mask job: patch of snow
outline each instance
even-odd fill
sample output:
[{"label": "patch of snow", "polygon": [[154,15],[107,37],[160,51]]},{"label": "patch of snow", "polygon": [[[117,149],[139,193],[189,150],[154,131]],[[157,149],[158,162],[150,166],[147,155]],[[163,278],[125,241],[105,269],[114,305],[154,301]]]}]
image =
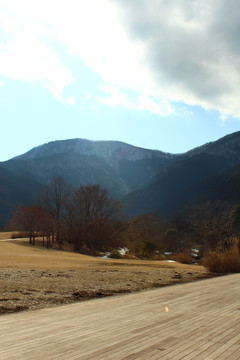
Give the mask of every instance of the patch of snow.
[{"label": "patch of snow", "polygon": [[196,257],[200,256],[199,255],[199,250],[197,249],[191,249],[191,256]]},{"label": "patch of snow", "polygon": [[101,256],[97,256],[98,258],[109,259],[111,255],[111,253],[109,252],[104,252],[106,253],[101,253]]},{"label": "patch of snow", "polygon": [[118,250],[119,254],[123,256],[129,252],[129,249],[126,247],[122,247],[124,248],[119,248]]}]

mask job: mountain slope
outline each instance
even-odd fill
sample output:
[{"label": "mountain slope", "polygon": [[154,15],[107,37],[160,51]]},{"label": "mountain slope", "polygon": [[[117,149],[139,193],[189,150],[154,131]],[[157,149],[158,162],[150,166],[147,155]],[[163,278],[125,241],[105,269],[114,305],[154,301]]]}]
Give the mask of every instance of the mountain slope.
[{"label": "mountain slope", "polygon": [[180,200],[185,202],[185,204],[190,203],[188,204],[199,203],[209,201],[217,201],[215,200],[224,201],[236,202],[240,201],[240,164],[214,177],[207,181],[205,181],[190,189],[187,197],[186,194],[182,194]]},{"label": "mountain slope", "polygon": [[31,174],[24,171],[19,171],[19,169],[11,170],[6,167],[2,166],[2,163],[0,163],[0,225],[4,225],[7,221],[17,205],[24,204],[28,204],[34,201],[37,195],[41,189],[41,184]]},{"label": "mountain slope", "polygon": [[51,142],[34,148],[26,153],[8,161],[0,163],[0,225],[3,224],[17,204],[34,202],[36,196],[42,187],[50,183],[54,177],[61,176],[75,188],[85,184],[99,184],[108,190],[110,195],[124,200],[128,214],[135,215],[142,214],[146,212],[159,212],[163,216],[173,216],[176,212],[184,210],[186,206],[193,205],[204,201],[219,199],[230,200],[239,199],[240,163],[240,131],[226,136],[214,142],[203,145],[184,154],[175,155],[154,150],[144,149],[116,141],[93,141],[82,139],[77,139]]},{"label": "mountain slope", "polygon": [[233,133],[225,136],[214,142],[208,143],[204,145],[189,151],[182,156],[186,157],[190,157],[199,154],[206,154],[213,155],[215,156],[224,158],[228,160],[228,164],[229,168],[234,166],[240,163],[240,131]]},{"label": "mountain slope", "polygon": [[[139,188],[145,184],[158,172],[170,163],[177,159],[176,155],[166,153],[159,151],[140,148],[118,141],[92,141],[84,139],[71,139],[73,140],[55,141],[39,146],[16,158],[16,159],[29,160],[45,159],[50,158],[53,156],[64,156],[67,154],[74,156],[77,161],[77,154],[80,158],[86,157],[83,162],[87,159],[96,163],[96,160],[103,167],[110,169],[113,175],[118,177],[121,183],[118,193],[122,195]],[[72,164],[74,169],[81,169],[81,164],[76,165]],[[64,165],[60,166],[63,170]],[[109,188],[106,184],[105,187]]]},{"label": "mountain slope", "polygon": [[159,212],[164,216],[170,215],[177,211],[181,210],[178,205],[178,203],[174,204],[174,199],[184,193],[186,195],[189,189],[205,181],[210,179],[226,170],[228,166],[227,160],[224,158],[206,154],[199,154],[184,158],[173,164],[161,172],[151,180],[151,182],[141,189],[126,196],[123,200],[126,205],[127,212],[132,215],[137,215],[150,212]]},{"label": "mountain slope", "polygon": [[[136,147],[121,142],[107,141],[91,141],[83,139],[72,139],[74,140],[56,141],[36,147],[26,153],[8,161],[1,163],[0,172],[4,178],[4,172],[10,172],[13,176],[8,176],[9,181],[5,182],[5,194],[15,193],[19,183],[25,189],[21,190],[26,203],[33,202],[36,196],[36,190],[50,183],[55,177],[62,176],[73,188],[77,188],[83,185],[100,184],[102,187],[107,189],[110,195],[116,198],[120,198],[130,192],[146,184],[153,176],[170,163],[174,161],[177,156],[166,154],[160,151],[149,150]],[[0,204],[2,212],[9,215],[10,210],[19,202],[19,194],[15,196],[16,202],[14,198],[7,204],[9,196],[5,197],[3,193],[0,197]],[[11,182],[12,177],[16,183]],[[30,185],[28,179],[32,181]]]},{"label": "mountain slope", "polygon": [[126,211],[131,215],[136,215],[148,212],[159,212],[162,216],[171,217],[180,212],[184,211],[187,207],[207,201],[223,200],[236,201],[240,200],[238,188],[240,184],[240,169],[240,131],[226,136],[214,142],[206,144],[179,156],[178,160],[171,164],[164,170],[160,171],[149,183],[139,190],[128,194],[124,199],[126,206]]}]

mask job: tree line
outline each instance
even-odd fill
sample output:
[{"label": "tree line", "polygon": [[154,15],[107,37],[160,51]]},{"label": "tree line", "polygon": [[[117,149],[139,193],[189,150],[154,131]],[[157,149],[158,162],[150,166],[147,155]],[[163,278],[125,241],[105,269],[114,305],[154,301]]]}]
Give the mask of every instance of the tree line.
[{"label": "tree line", "polygon": [[61,250],[66,243],[75,251],[93,255],[99,252],[114,252],[120,247],[126,247],[131,256],[143,258],[160,258],[165,253],[175,254],[186,253],[191,262],[191,252],[193,248],[198,248],[198,257],[206,257],[211,251],[228,251],[232,243],[232,239],[239,239],[240,225],[240,204],[225,203],[221,202],[207,203],[191,208],[188,212],[168,221],[156,213],[143,215],[129,219],[123,217],[122,206],[121,202],[110,197],[107,192],[98,185],[82,186],[77,189],[72,189],[63,178],[58,177],[42,191],[38,204],[18,207],[11,220],[11,228],[20,230],[29,237],[29,242],[34,245],[37,236],[41,236],[43,245],[48,248],[57,246]]},{"label": "tree line", "polygon": [[39,198],[38,204],[17,207],[10,222],[11,227],[23,232],[29,237],[30,244],[35,245],[36,237],[41,236],[43,240],[43,245],[48,248],[57,245],[61,250],[65,241],[73,246],[74,251],[80,251],[92,254],[97,251],[105,251],[120,245],[121,238],[124,228],[124,224],[121,218],[121,210],[122,206],[120,202],[108,196],[107,190],[101,188],[100,185],[82,186],[75,190],[70,187],[62,177],[53,179],[52,183],[43,190]]},{"label": "tree line", "polygon": [[183,213],[170,220],[163,219],[158,213],[145,214],[129,220],[125,239],[126,245],[129,249],[130,253],[140,257],[147,257],[164,258],[163,254],[169,254],[170,258],[186,262],[190,262],[207,257],[210,252],[215,252],[222,254],[230,250],[233,245],[239,242],[240,234],[240,203],[219,202],[208,202],[191,208],[185,213]]}]

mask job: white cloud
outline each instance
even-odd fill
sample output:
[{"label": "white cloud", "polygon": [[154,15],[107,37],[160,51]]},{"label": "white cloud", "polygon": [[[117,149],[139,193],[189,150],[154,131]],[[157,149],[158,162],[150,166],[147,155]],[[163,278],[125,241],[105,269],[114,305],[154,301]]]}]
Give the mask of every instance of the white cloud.
[{"label": "white cloud", "polygon": [[133,0],[127,3],[122,0],[117,0],[122,19],[133,41],[141,41],[145,55],[145,65],[151,75],[152,83],[155,88],[154,91],[164,96],[171,101],[177,101],[192,105],[199,105],[207,109],[215,109],[226,116],[233,115],[240,118],[240,89],[239,85],[240,79],[240,47],[239,42],[240,20],[240,3],[233,0],[226,1],[222,0],[207,2],[203,0],[173,0],[169,1],[157,0],[152,1],[150,6],[148,0]]},{"label": "white cloud", "polygon": [[73,104],[73,99],[64,97],[63,92],[65,87],[72,83],[73,79],[71,71],[62,63],[57,52],[53,50],[53,48],[40,39],[40,38],[26,23],[26,26],[19,22],[1,13],[0,16],[0,23],[1,21],[3,35],[0,42],[0,74],[7,78],[28,82],[33,82],[37,81],[41,83],[43,87],[49,90],[56,99],[68,102]]},{"label": "white cloud", "polygon": [[[21,4],[13,0],[2,0],[4,13],[0,18],[5,36],[5,41],[0,42],[0,74],[13,79],[25,81],[38,81],[51,92],[55,98],[62,100],[64,89],[73,82],[73,76],[67,66],[61,61],[59,56],[51,45],[58,43],[64,51],[74,57],[82,59],[85,65],[95,71],[102,79],[105,84],[111,83],[120,88],[127,89],[136,93],[135,105],[131,105],[128,99],[123,100],[125,95],[121,90],[118,96],[122,98],[121,106],[134,107],[140,109],[147,109],[159,114],[164,114],[163,106],[155,103],[150,97],[155,95],[150,74],[141,62],[143,54],[143,46],[137,42],[132,43],[129,39],[119,20],[117,9],[107,0],[80,0],[58,1],[52,0],[51,2],[44,0],[38,3],[27,0],[22,0]],[[101,101],[107,105],[117,101],[115,93],[109,100]],[[166,100],[161,100],[165,107],[169,107]]]},{"label": "white cloud", "polygon": [[[38,81],[53,94],[55,98],[73,103],[73,96],[64,98],[64,89],[73,82],[72,72],[64,62],[60,52],[80,59],[100,76],[108,93],[108,97],[100,97],[98,100],[108,106],[123,106],[147,110],[163,116],[172,112],[171,102],[179,102],[191,105],[199,105],[205,108],[218,110],[225,117],[232,115],[240,117],[240,61],[239,30],[240,4],[233,0],[223,0],[207,2],[203,0],[150,0],[133,0],[129,1],[121,0],[44,0],[37,2],[30,0],[1,0],[0,9],[0,21],[3,35],[0,39],[0,74],[10,78],[25,81]],[[79,94],[74,94],[76,99]]]},{"label": "white cloud", "polygon": [[57,54],[49,47],[43,44],[36,39],[26,36],[19,37],[16,37],[5,44],[0,44],[0,74],[1,74],[8,78],[30,82],[34,81],[38,81],[53,94],[54,97],[58,99],[62,99],[62,94],[65,86],[69,85],[72,81],[71,71],[66,68],[61,62]]},{"label": "white cloud", "polygon": [[124,88],[147,94],[151,91],[152,83],[148,72],[141,63],[142,51],[142,44],[129,41],[127,34],[122,27],[115,7],[108,0],[90,0],[48,1],[34,2],[27,0],[22,0],[21,4],[13,0],[2,0],[4,14],[0,18],[6,39],[0,50],[0,73],[5,76],[19,80],[30,81],[39,81],[57,98],[62,98],[63,90],[73,81],[71,71],[61,62],[57,52],[49,45],[54,43],[61,44],[62,50],[77,58],[81,58],[86,66],[95,71],[105,83],[111,83]]},{"label": "white cloud", "polygon": [[166,116],[175,112],[168,102],[161,99],[153,98],[145,94],[140,93],[130,96],[129,92],[124,91],[120,87],[110,84],[106,85],[100,84],[100,90],[105,92],[110,96],[106,97],[98,97],[98,101],[101,103],[111,107],[124,107],[137,110],[148,110],[149,112],[157,114],[161,116]]}]

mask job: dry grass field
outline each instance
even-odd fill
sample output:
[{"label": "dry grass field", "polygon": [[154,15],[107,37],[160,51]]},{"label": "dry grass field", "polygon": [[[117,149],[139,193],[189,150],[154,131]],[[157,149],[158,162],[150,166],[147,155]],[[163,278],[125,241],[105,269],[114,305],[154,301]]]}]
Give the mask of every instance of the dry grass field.
[{"label": "dry grass field", "polygon": [[[171,262],[139,260],[115,259],[105,259],[67,252],[54,250],[48,250],[39,246],[31,247],[26,239],[7,241],[0,241],[0,314],[24,310],[42,308],[67,303],[117,294],[144,290],[177,283],[192,281],[210,276],[202,266],[194,265],[185,265]],[[0,233],[0,239],[10,238],[12,234],[6,233]]]},{"label": "dry grass field", "polygon": [[0,241],[2,239],[6,239],[11,238],[12,232],[0,232]]}]

